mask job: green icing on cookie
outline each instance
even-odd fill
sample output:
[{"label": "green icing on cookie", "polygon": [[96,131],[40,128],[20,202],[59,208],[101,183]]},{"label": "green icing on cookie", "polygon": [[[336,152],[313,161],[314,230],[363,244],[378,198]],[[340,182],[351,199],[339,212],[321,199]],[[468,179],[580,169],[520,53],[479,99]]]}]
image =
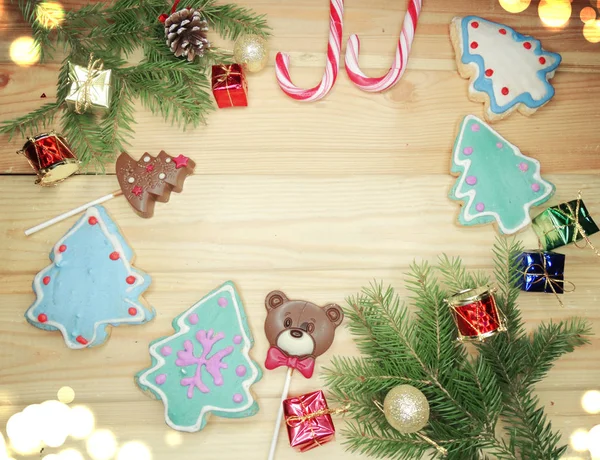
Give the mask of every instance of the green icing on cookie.
[{"label": "green icing on cookie", "polygon": [[250,386],[261,378],[262,370],[248,355],[254,342],[246,320],[244,308],[233,283],[227,282],[209,294],[173,321],[174,334],[152,342],[149,349],[152,360],[151,367],[138,373],[136,379],[138,386],[162,401],[165,407],[165,420],[168,425],[177,430],[191,432],[199,431],[204,427],[209,413],[228,418],[238,418],[251,416],[257,413],[259,407],[250,391]]},{"label": "green icing on cookie", "polygon": [[529,212],[531,207],[541,205],[553,195],[555,186],[540,176],[540,165],[538,161],[522,154],[519,149],[501,136],[488,125],[477,117],[470,115],[463,120],[453,151],[451,172],[459,176],[449,195],[451,199],[464,202],[457,220],[463,225],[475,225],[496,222],[501,233],[506,234],[516,233],[531,223]]}]

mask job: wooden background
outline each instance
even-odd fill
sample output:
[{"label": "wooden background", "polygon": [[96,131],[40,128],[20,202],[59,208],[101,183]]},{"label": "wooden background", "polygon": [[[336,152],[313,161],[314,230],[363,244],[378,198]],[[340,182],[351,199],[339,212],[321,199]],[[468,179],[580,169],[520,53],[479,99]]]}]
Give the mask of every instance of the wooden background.
[{"label": "wooden background", "polygon": [[[24,159],[14,154],[23,142],[0,137],[0,430],[5,436],[7,419],[27,406],[55,398],[60,387],[69,386],[75,391],[74,405],[85,405],[94,415],[96,428],[113,431],[119,448],[133,441],[146,447],[152,459],[244,458],[249,460],[266,458],[285,370],[269,371],[254,389],[262,410],[253,418],[233,421],[213,417],[203,433],[177,435],[164,424],[162,404],[146,397],[133,383],[133,374],[150,363],[146,345],[151,340],[171,333],[171,319],[227,279],[235,281],[244,301],[256,343],[252,355],[261,362],[268,348],[262,329],[265,316],[264,297],[271,289],[282,289],[292,297],[343,304],[345,298],[376,278],[392,284],[403,294],[403,276],[413,259],[435,261],[438,254],[461,255],[471,268],[490,269],[493,227],[463,228],[456,226],[457,204],[448,200],[450,154],[459,121],[467,114],[482,115],[482,105],[467,101],[467,82],[457,75],[447,24],[455,14],[477,14],[541,38],[546,48],[563,54],[563,63],[553,80],[557,97],[530,119],[517,114],[496,125],[501,134],[542,163],[542,171],[558,188],[550,205],[573,199],[580,188],[593,215],[600,216],[600,44],[590,44],[583,38],[579,10],[589,2],[575,0],[571,19],[564,29],[546,29],[538,18],[536,1],[522,14],[508,14],[496,0],[425,0],[408,69],[400,84],[385,94],[365,94],[353,86],[341,68],[337,84],[326,99],[312,104],[295,103],[281,92],[274,77],[273,62],[276,50],[291,51],[292,77],[299,86],[313,85],[322,77],[328,28],[328,7],[325,0],[241,0],[261,13],[266,13],[273,30],[270,67],[249,77],[249,108],[215,111],[207,126],[184,134],[141,109],[137,113],[136,135],[128,152],[137,157],[147,151],[190,155],[197,163],[197,174],[187,180],[183,194],[174,194],[169,205],[159,204],[151,221],[137,217],[122,197],[105,205],[137,253],[136,265],[154,277],[146,298],[158,311],[155,321],[143,326],[115,328],[106,346],[84,351],[68,351],[59,333],[45,333],[27,324],[22,315],[34,299],[30,284],[35,274],[48,264],[48,252],[75,218],[26,239],[23,229],[117,188],[115,176],[77,176],[54,188],[38,188]],[[600,416],[587,413],[580,400],[587,390],[600,390],[600,339],[594,337],[592,344],[562,359],[537,388],[554,428],[562,430],[565,444],[576,430],[588,430],[600,423]],[[53,99],[58,66],[55,62],[26,68],[12,64],[7,51],[11,40],[29,33],[13,5],[5,0],[0,3],[0,119],[12,118],[40,106],[42,93]],[[568,247],[566,277],[577,285],[576,292],[564,296],[564,310],[551,295],[523,295],[520,302],[527,327],[576,315],[589,318],[600,333],[600,260],[590,251]],[[389,66],[405,9],[405,1],[357,0],[346,3],[344,41],[355,31],[362,38],[361,64],[371,75],[380,75]],[[356,353],[349,332],[341,329],[331,350],[319,360],[314,379],[293,378],[291,394],[299,394],[322,387],[318,371],[335,354]],[[298,454],[289,447],[283,429],[279,439],[277,459],[349,458],[339,439],[307,454]],[[9,449],[10,458],[37,458],[69,448],[90,459],[85,441],[68,439],[63,446],[24,457]],[[591,458],[570,446],[567,459]],[[529,245],[536,244],[531,228],[519,235]],[[146,460],[147,455],[129,456],[127,448],[118,459]],[[49,460],[80,458],[73,452]],[[81,2],[64,2],[67,8],[80,6]]]}]

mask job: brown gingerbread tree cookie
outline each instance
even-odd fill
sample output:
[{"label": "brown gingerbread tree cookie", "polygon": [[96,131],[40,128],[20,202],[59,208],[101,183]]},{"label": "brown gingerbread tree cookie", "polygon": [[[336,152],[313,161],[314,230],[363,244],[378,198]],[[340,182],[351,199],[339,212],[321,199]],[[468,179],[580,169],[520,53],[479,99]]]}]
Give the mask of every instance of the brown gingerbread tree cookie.
[{"label": "brown gingerbread tree cookie", "polygon": [[155,158],[146,152],[136,161],[124,151],[118,158],[116,162],[116,174],[123,194],[140,217],[150,218],[153,214],[155,201],[168,202],[171,191],[179,193],[182,189],[186,177],[194,173],[195,162],[182,154],[176,157],[169,156],[165,151],[161,151]]}]

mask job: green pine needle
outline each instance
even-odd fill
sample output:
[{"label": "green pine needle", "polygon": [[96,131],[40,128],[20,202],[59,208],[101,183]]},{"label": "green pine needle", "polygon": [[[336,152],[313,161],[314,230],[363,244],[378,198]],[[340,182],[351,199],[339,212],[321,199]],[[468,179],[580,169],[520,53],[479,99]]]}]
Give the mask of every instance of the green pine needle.
[{"label": "green pine needle", "polygon": [[407,282],[412,313],[403,305],[393,288],[374,283],[349,299],[346,314],[349,328],[363,357],[356,358],[335,357],[324,375],[332,397],[340,404],[347,405],[350,420],[344,433],[346,449],[379,458],[406,459],[420,458],[426,454],[436,459],[443,456],[425,440],[415,435],[401,435],[389,425],[376,403],[381,403],[389,390],[398,385],[407,384],[419,388],[427,397],[431,411],[428,425],[420,432],[448,451],[444,458],[458,460],[491,458],[507,460],[558,459],[567,447],[560,445],[560,434],[553,429],[534,393],[534,385],[544,377],[559,357],[588,342],[591,330],[588,322],[577,318],[563,322],[543,324],[530,336],[526,333],[518,306],[519,255],[523,247],[513,240],[499,239],[494,248],[496,300],[508,319],[508,330],[476,345],[477,354],[467,353],[465,346],[456,341],[456,328],[444,300],[459,290],[492,284],[485,273],[467,271],[459,258],[441,257],[436,268],[425,263],[412,265]]}]

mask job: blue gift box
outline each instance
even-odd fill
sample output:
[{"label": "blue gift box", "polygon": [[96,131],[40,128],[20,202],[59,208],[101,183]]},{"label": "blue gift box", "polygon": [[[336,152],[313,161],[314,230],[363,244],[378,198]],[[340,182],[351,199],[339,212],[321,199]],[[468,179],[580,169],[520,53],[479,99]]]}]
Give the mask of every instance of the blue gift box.
[{"label": "blue gift box", "polygon": [[521,254],[520,259],[520,267],[521,275],[519,279],[520,288],[525,291],[532,292],[541,292],[561,294],[564,292],[564,277],[565,255],[553,252],[533,251],[526,251]]}]

